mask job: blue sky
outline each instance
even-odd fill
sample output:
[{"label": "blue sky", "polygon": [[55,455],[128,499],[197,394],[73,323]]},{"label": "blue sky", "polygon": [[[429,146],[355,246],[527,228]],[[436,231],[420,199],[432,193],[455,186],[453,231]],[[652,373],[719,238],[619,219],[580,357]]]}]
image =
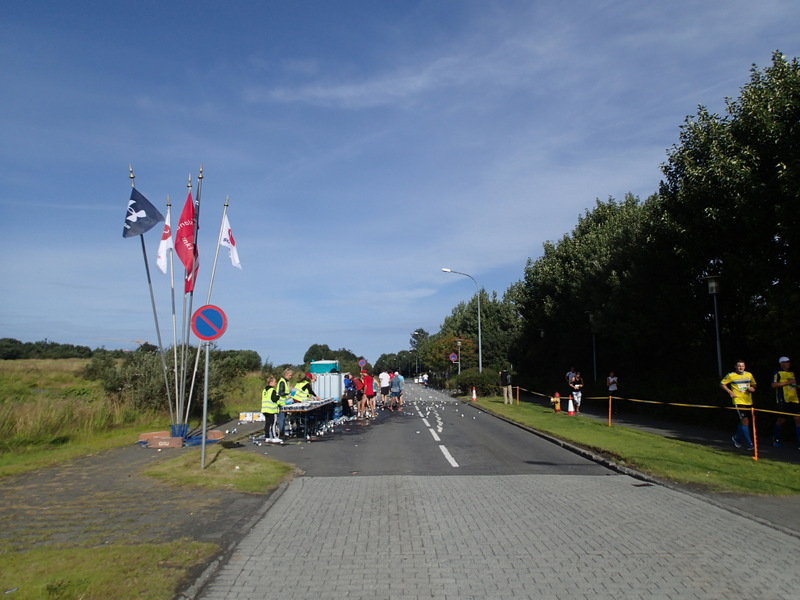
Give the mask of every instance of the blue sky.
[{"label": "blue sky", "polygon": [[[643,198],[657,190],[667,149],[678,141],[679,125],[701,104],[722,113],[725,97],[737,97],[753,63],[763,69],[776,49],[791,57],[800,55],[800,4],[795,1],[481,1],[85,2],[7,1],[0,8],[0,195],[4,259],[0,265],[0,336],[126,349],[156,337],[139,238],[121,238],[130,187],[128,164],[133,165],[137,188],[165,213],[168,194],[173,204],[173,229],[186,196],[186,181],[203,167],[199,278],[193,308],[205,305],[224,199],[244,270],[233,269],[222,248],[210,301],[225,310],[230,325],[217,345],[224,349],[252,349],[275,364],[300,362],[311,343],[349,349],[373,362],[381,355],[407,348],[411,332],[421,327],[434,334],[455,305],[476,293],[472,280],[440,271],[443,266],[471,274],[485,289],[501,294],[523,275],[527,259],[540,257],[544,241],[560,239],[595,202],[630,192]],[[154,268],[160,229],[145,234],[163,340],[171,344],[169,279]]]}]

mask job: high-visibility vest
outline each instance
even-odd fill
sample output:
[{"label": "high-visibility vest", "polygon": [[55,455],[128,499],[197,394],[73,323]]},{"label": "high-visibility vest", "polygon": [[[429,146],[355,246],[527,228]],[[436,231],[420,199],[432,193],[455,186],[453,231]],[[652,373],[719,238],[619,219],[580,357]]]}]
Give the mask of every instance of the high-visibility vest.
[{"label": "high-visibility vest", "polygon": [[304,380],[297,383],[292,391],[292,395],[294,402],[305,402],[310,400],[312,396],[308,389],[310,387],[310,383],[308,380]]},{"label": "high-visibility vest", "polygon": [[[286,398],[289,398],[291,392],[291,388],[288,381],[283,377],[281,377],[278,382],[276,390],[277,395],[278,399],[278,405],[281,406],[285,405]],[[283,389],[284,393],[282,395],[279,391]]]},{"label": "high-visibility vest", "polygon": [[279,412],[279,406],[277,402],[277,393],[274,387],[267,387],[262,393],[262,407],[261,412],[268,414],[275,414]]}]

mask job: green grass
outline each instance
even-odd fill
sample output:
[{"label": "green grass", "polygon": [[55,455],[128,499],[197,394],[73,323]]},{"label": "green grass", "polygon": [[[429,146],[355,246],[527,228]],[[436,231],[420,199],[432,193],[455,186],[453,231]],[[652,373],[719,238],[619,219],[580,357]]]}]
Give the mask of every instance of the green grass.
[{"label": "green grass", "polygon": [[712,448],[667,438],[620,425],[609,426],[606,421],[554,413],[552,409],[536,404],[504,405],[501,398],[478,398],[478,406],[488,411],[608,457],[618,463],[666,481],[688,486],[700,486],[709,491],[783,496],[800,494],[800,465],[764,459],[754,460],[751,455]]},{"label": "green grass", "polygon": [[215,444],[206,448],[205,468],[201,468],[201,450],[188,452],[178,457],[158,464],[146,470],[146,475],[178,485],[214,489],[227,489],[239,492],[254,493],[266,493],[276,488],[279,483],[292,472],[293,468],[287,464],[252,453],[232,452],[220,445]]},{"label": "green grass", "polygon": [[11,598],[18,600],[67,599],[98,600],[119,599],[166,600],[174,596],[182,580],[186,578],[191,568],[203,565],[220,550],[215,544],[197,542],[190,540],[178,540],[169,543],[130,545],[106,545],[95,547],[64,546],[35,549],[29,551],[0,554],[0,588]]}]

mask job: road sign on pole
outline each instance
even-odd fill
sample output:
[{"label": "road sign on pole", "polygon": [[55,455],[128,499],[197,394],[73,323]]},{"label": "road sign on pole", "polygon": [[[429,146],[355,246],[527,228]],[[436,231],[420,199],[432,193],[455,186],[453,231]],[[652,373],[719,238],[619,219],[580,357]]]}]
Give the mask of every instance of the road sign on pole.
[{"label": "road sign on pole", "polygon": [[208,341],[215,340],[223,335],[227,326],[227,319],[225,313],[218,307],[211,305],[206,305],[201,307],[193,314],[191,322],[192,329],[196,336],[202,340]]}]

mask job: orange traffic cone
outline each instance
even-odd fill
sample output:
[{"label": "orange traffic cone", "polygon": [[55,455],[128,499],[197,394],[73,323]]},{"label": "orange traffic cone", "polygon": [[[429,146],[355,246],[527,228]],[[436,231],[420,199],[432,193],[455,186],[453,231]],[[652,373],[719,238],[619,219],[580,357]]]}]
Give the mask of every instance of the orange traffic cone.
[{"label": "orange traffic cone", "polygon": [[568,415],[572,416],[573,414],[574,416],[575,412],[573,401],[571,397],[570,398],[568,404]]},{"label": "orange traffic cone", "polygon": [[474,386],[473,385],[472,392],[472,401],[475,402],[477,401],[476,392],[476,390]]}]

